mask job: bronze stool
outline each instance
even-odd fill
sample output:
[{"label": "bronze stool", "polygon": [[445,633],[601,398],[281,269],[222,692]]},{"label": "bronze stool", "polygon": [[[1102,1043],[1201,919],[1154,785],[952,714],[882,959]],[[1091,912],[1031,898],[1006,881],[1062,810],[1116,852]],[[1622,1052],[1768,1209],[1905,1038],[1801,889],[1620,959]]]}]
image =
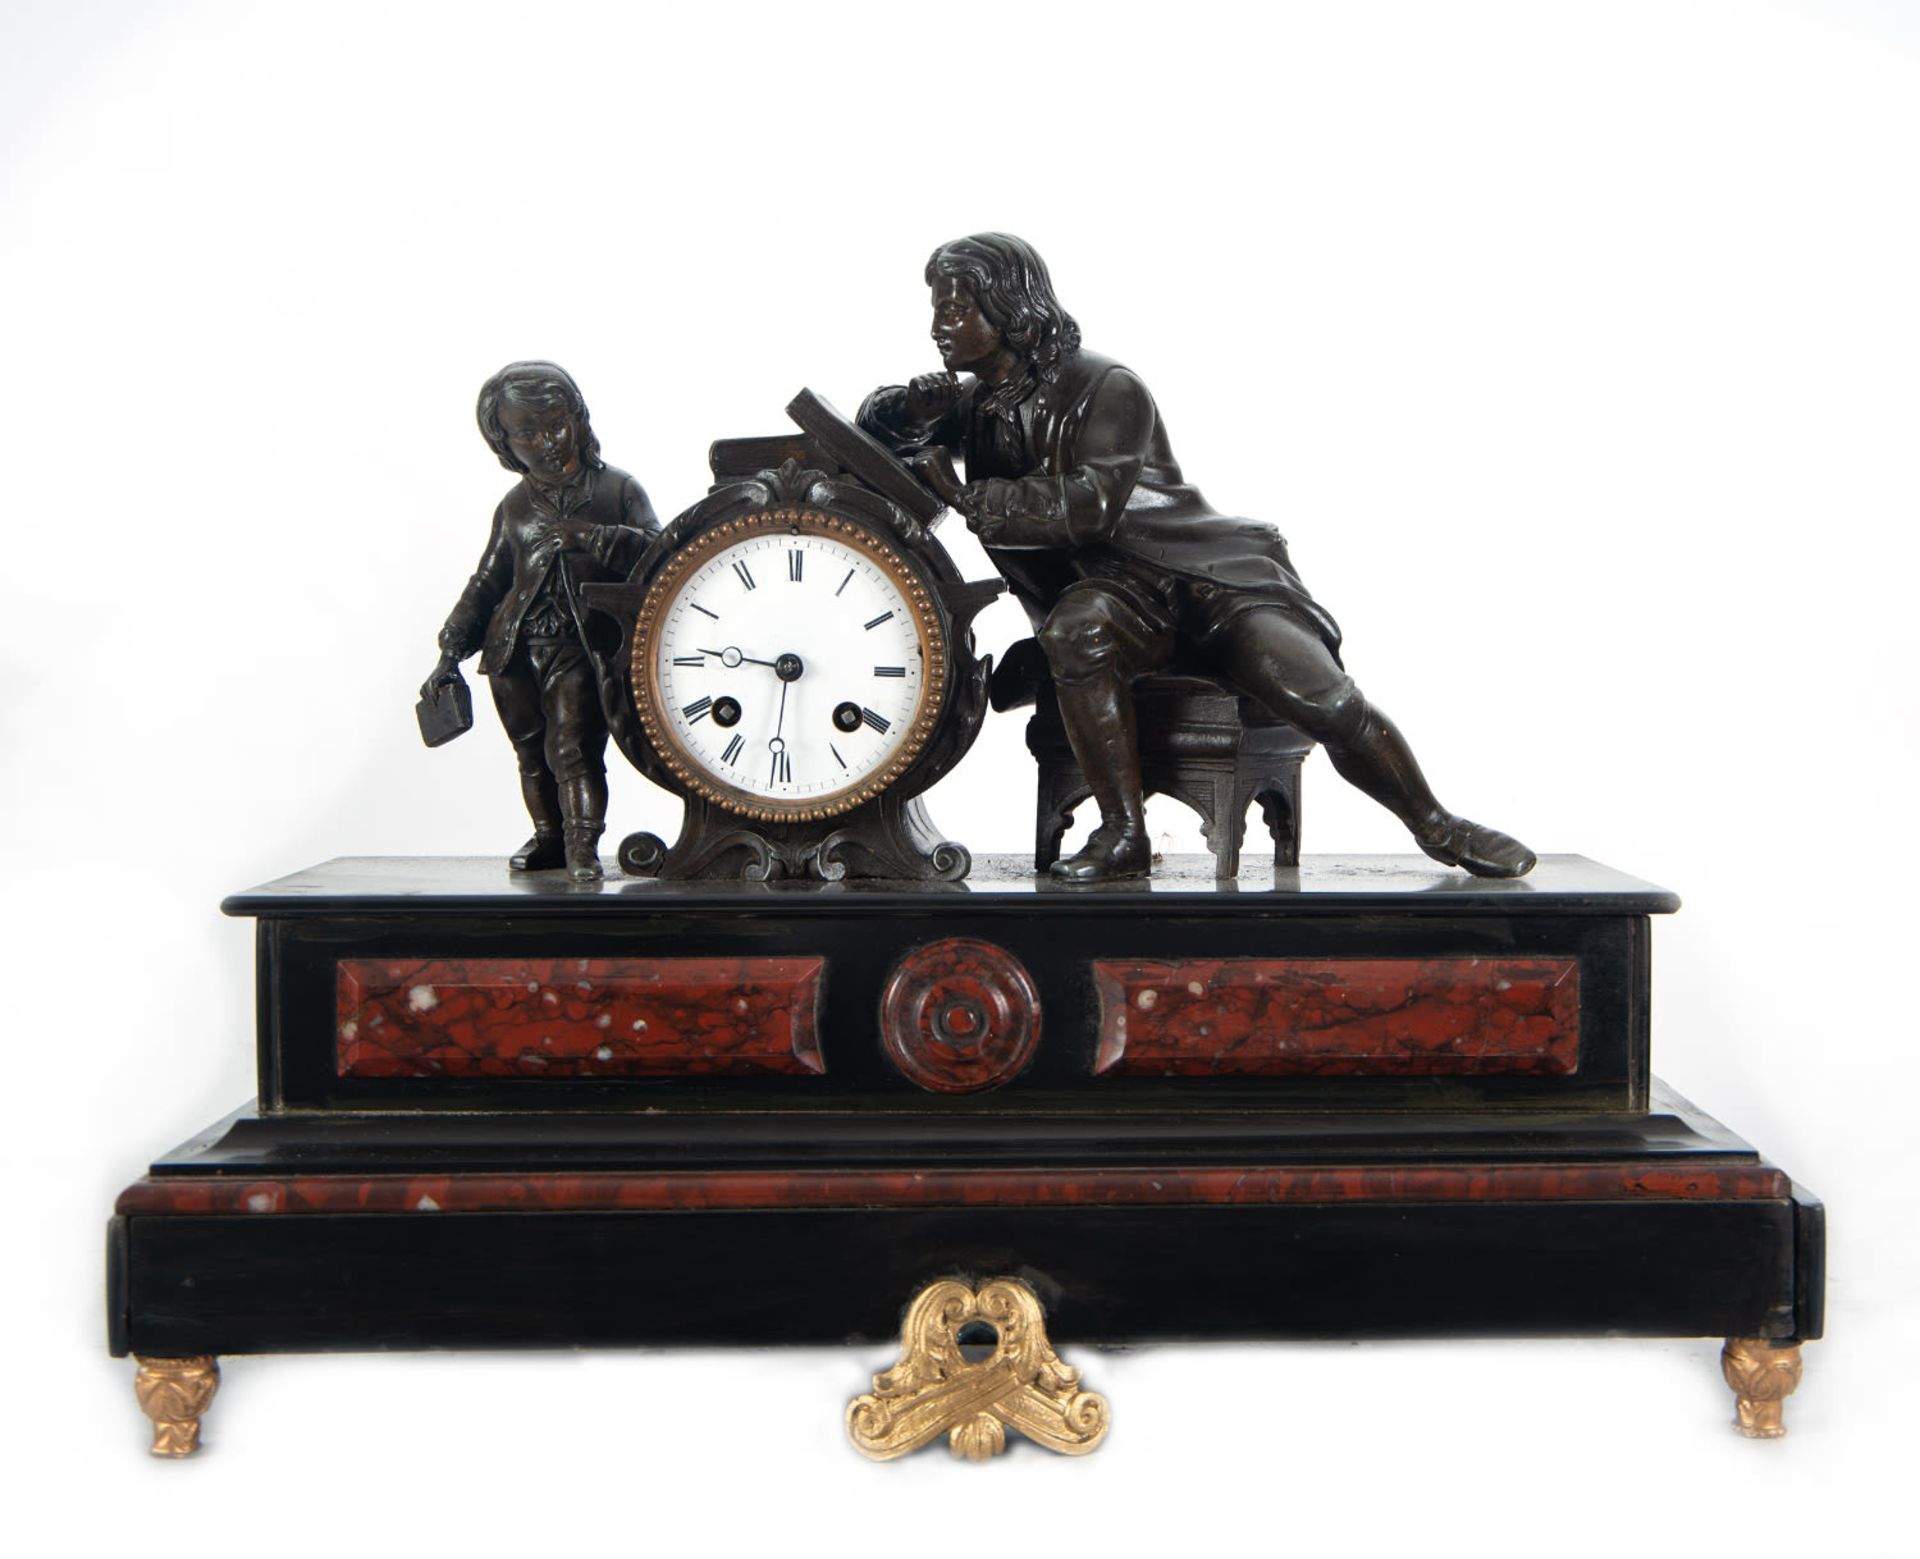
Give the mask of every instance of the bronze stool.
[{"label": "bronze stool", "polygon": [[[1162,674],[1140,680],[1134,690],[1144,793],[1169,795],[1197,812],[1216,864],[1216,880],[1236,878],[1248,807],[1257,800],[1274,842],[1275,866],[1297,866],[1300,836],[1300,769],[1315,742],[1222,682],[1203,675]],[[1074,808],[1092,792],[1067,740],[1050,682],[1042,676],[1033,688],[1035,711],[1027,727],[1026,741],[1038,764],[1035,869],[1043,872],[1056,860]]]}]

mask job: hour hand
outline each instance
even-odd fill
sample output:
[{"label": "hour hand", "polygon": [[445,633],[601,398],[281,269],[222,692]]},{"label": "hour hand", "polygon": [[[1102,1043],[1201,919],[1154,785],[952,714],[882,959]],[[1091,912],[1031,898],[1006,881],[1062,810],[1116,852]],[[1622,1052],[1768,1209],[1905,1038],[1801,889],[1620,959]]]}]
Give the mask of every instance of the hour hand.
[{"label": "hour hand", "polygon": [[776,662],[746,656],[737,647],[729,646],[722,649],[700,648],[698,653],[715,656],[726,668],[733,668],[745,663],[772,667]]}]

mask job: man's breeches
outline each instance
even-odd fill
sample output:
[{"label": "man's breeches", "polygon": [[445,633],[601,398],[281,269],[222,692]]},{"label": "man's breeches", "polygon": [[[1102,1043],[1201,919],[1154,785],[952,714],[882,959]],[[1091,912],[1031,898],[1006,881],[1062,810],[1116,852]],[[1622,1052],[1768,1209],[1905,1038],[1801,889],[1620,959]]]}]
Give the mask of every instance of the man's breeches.
[{"label": "man's breeches", "polygon": [[1121,689],[1173,662],[1177,650],[1183,663],[1220,676],[1310,737],[1338,747],[1366,720],[1366,701],[1316,631],[1282,606],[1251,603],[1225,617],[1213,610],[1203,635],[1193,634],[1174,608],[1140,598],[1135,590],[1088,579],[1069,588],[1050,611],[1038,637],[1056,683],[1065,686],[1104,684]]},{"label": "man's breeches", "polygon": [[532,780],[549,773],[559,783],[605,775],[604,756],[608,733],[592,663],[577,639],[526,640],[513,656],[506,670],[489,678],[498,715],[514,748],[522,776]]}]

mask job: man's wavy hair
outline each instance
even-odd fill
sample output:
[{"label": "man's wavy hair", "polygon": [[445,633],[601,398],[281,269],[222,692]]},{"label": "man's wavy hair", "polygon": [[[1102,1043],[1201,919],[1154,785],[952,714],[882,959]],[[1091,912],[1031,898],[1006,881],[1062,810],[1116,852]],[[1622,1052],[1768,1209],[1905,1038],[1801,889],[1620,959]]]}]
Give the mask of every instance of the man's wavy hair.
[{"label": "man's wavy hair", "polygon": [[546,360],[512,362],[488,379],[481,389],[476,406],[476,417],[483,437],[506,469],[518,475],[527,476],[527,469],[513,457],[499,413],[503,399],[531,411],[544,411],[559,404],[575,420],[579,455],[583,465],[593,470],[605,469],[597,438],[591,429],[588,411],[578,386],[564,369]]},{"label": "man's wavy hair", "polygon": [[1038,377],[1052,383],[1058,376],[1062,362],[1080,348],[1080,328],[1059,304],[1045,263],[1026,241],[1008,234],[986,233],[951,241],[935,250],[926,267],[926,282],[931,287],[939,277],[956,279],[966,284],[988,320]]}]

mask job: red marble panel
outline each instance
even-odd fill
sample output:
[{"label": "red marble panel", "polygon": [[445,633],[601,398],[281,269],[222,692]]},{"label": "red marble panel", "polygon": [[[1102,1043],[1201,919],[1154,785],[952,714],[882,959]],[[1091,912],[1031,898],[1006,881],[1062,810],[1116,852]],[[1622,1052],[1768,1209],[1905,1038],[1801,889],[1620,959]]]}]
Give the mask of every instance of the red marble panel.
[{"label": "red marble panel", "polygon": [[819,1036],[822,958],[714,958],[649,959],[573,958],[355,959],[337,963],[336,1063],[339,1075],[363,1078],[611,1078],[823,1073]]},{"label": "red marble panel", "polygon": [[1560,1201],[1779,1200],[1790,1194],[1787,1176],[1770,1165],[1661,1165],[1644,1161],[1620,1165],[1229,1166],[1091,1169],[764,1170],[354,1176],[329,1175],[249,1180],[235,1176],[173,1176],[144,1179],[124,1191],[115,1209],[122,1215],[162,1214],[444,1213],[558,1210],[609,1211],[742,1210],[792,1208],[1133,1206]]},{"label": "red marble panel", "polygon": [[1454,957],[1390,959],[1099,960],[1093,964],[1100,1016],[1096,1073],[1164,1077],[1340,1075],[1419,1076],[1568,1074],[1577,1069],[1579,1042],[1578,965],[1572,958]]}]

